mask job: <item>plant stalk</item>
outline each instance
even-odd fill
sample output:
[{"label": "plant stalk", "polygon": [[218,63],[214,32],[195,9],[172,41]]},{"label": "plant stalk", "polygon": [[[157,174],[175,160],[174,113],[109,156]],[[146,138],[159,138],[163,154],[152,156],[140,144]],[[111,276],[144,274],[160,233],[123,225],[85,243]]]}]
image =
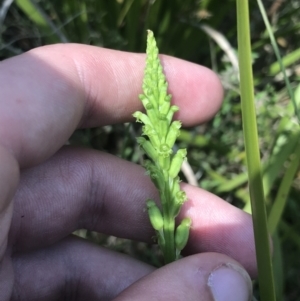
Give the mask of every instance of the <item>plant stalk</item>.
[{"label": "plant stalk", "polygon": [[249,19],[249,9],[247,0],[237,0],[238,47],[240,74],[241,105],[242,109],[243,126],[248,172],[249,184],[255,240],[257,262],[260,293],[262,301],[275,301],[275,295],[273,275],[270,248],[269,237],[267,229],[267,218],[264,197],[260,159],[254,99],[252,66]]}]

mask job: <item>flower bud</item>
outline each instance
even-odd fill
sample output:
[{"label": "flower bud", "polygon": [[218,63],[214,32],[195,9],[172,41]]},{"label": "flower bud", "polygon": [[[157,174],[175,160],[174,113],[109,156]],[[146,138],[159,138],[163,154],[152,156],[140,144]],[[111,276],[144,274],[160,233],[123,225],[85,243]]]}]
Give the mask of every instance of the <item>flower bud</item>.
[{"label": "flower bud", "polygon": [[157,151],[155,150],[153,146],[150,142],[150,141],[142,137],[138,137],[140,138],[137,138],[137,142],[141,145],[147,155],[154,161],[157,159],[158,155]]},{"label": "flower bud", "polygon": [[172,149],[167,146],[166,144],[162,144],[158,150],[158,155],[159,153],[158,160],[158,161],[162,169],[167,173],[170,167],[170,156],[172,153]]},{"label": "flower bud", "polygon": [[153,200],[149,199],[146,204],[147,204],[148,216],[149,214],[150,221],[154,229],[158,231],[162,229],[164,223],[162,214],[160,210],[157,206],[155,202]]},{"label": "flower bud", "polygon": [[147,109],[148,104],[149,105],[151,106],[153,104],[151,104],[149,99],[145,95],[141,94],[140,93],[139,98],[141,101],[144,107]]},{"label": "flower bud", "polygon": [[166,102],[170,102],[171,101],[172,95],[170,94],[168,94],[165,99]]},{"label": "flower bud", "polygon": [[173,121],[169,129],[166,139],[166,144],[167,144],[172,148],[177,138],[180,134],[181,122],[179,121]]},{"label": "flower bud", "polygon": [[171,106],[168,112],[166,117],[168,121],[168,124],[172,124],[171,123],[174,113],[178,111],[179,109],[179,107],[177,106]]},{"label": "flower bud", "polygon": [[160,192],[164,191],[165,187],[165,183],[163,174],[162,173],[151,161],[147,160],[146,160],[144,164],[145,169],[146,167],[147,173],[150,177],[151,177],[152,181],[156,187]]},{"label": "flower bud", "polygon": [[163,87],[161,87],[159,91],[159,99],[158,101],[159,105],[162,105],[165,101],[167,94],[167,87],[165,86]]},{"label": "flower bud", "polygon": [[161,87],[166,88],[167,86],[165,78],[162,74],[158,76],[158,87]]},{"label": "flower bud", "polygon": [[153,105],[151,103],[147,103],[147,105],[145,107],[147,114],[151,123],[151,124],[155,126],[155,123],[156,125],[158,121],[157,114],[156,110],[155,110]]},{"label": "flower bud", "polygon": [[152,87],[149,85],[148,85],[145,91],[146,96],[150,97],[151,95],[155,95],[155,90],[153,91]]},{"label": "flower bud", "polygon": [[187,196],[185,192],[185,191],[180,190],[180,191],[177,192],[175,196],[175,203],[180,205],[180,206],[187,200]]},{"label": "flower bud", "polygon": [[143,94],[139,94],[138,96],[141,101],[144,101],[142,100],[147,99],[145,95]]},{"label": "flower bud", "polygon": [[187,197],[185,192],[181,190],[180,185],[180,181],[178,176],[174,178],[173,183],[171,190],[172,202],[172,214],[175,218],[179,213],[183,203],[187,200]]},{"label": "flower bud", "polygon": [[177,217],[180,212],[181,206],[182,205],[175,204],[177,205],[173,205],[172,210],[172,215],[174,218]]},{"label": "flower bud", "polygon": [[166,172],[169,170],[170,164],[170,156],[158,156],[158,161],[162,169]]},{"label": "flower bud", "polygon": [[143,133],[143,135],[147,135],[149,138],[152,144],[155,148],[158,148],[160,145],[160,140],[156,131],[150,125],[146,125],[142,127]]},{"label": "flower bud", "polygon": [[159,111],[160,113],[165,115],[166,117],[167,115],[167,114],[169,111],[171,105],[170,104],[170,99],[168,99],[168,96],[165,96],[164,99],[159,106]]},{"label": "flower bud", "polygon": [[175,234],[175,243],[176,249],[180,251],[186,246],[189,236],[189,232],[191,225],[191,219],[189,218],[184,218],[181,222],[179,226],[177,228]]},{"label": "flower bud", "polygon": [[135,117],[137,122],[140,122],[145,124],[146,125],[152,125],[150,121],[148,116],[145,114],[139,111],[136,111],[133,115],[133,117]]},{"label": "flower bud", "polygon": [[160,155],[165,158],[169,157],[172,153],[172,149],[166,144],[162,144],[159,149],[159,151],[158,149],[159,155]]},{"label": "flower bud", "polygon": [[157,109],[158,107],[158,106],[155,96],[152,94],[148,96],[149,101],[153,106],[153,107]]},{"label": "flower bud", "polygon": [[172,159],[169,171],[169,174],[171,178],[175,178],[178,174],[180,170],[181,166],[183,162],[186,157],[187,152],[186,149],[179,149]]},{"label": "flower bud", "polygon": [[152,104],[148,102],[148,104],[147,102],[144,106],[146,110],[146,111],[151,110],[153,109],[153,105]]},{"label": "flower bud", "polygon": [[161,136],[164,140],[166,136],[168,131],[169,126],[168,121],[166,117],[167,116],[163,114],[159,114],[158,118],[159,132],[160,138]]},{"label": "flower bud", "polygon": [[173,199],[174,197],[174,203],[175,201],[175,197],[177,192],[180,191],[180,180],[178,176],[173,179],[173,184],[171,190],[172,188],[171,192]]}]

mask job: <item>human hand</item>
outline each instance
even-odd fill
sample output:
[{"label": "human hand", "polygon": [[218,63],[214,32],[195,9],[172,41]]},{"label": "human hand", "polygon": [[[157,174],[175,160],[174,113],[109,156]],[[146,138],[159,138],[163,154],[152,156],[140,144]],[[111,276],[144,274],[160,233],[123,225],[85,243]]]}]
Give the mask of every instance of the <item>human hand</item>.
[{"label": "human hand", "polygon": [[[207,192],[186,184],[182,186],[189,197],[180,214],[191,216],[193,223],[186,252],[193,255],[156,270],[152,267],[128,257],[97,246],[71,235],[74,230],[83,228],[130,239],[150,242],[153,232],[144,208],[146,198],[157,198],[157,192],[141,167],[101,152],[80,148],[63,146],[76,128],[92,127],[129,121],[133,112],[142,108],[137,96],[140,92],[145,62],[145,54],[133,54],[74,44],[42,47],[0,63],[0,163],[0,259],[0,300],[34,301],[71,300],[164,300],[213,300],[213,291],[217,300],[248,300],[247,274],[243,270],[242,265],[253,278],[257,275],[251,217],[245,213]],[[216,76],[206,68],[163,55],[162,60],[174,103],[180,106],[178,117],[186,127],[206,121],[212,117],[221,104],[222,88]]]}]

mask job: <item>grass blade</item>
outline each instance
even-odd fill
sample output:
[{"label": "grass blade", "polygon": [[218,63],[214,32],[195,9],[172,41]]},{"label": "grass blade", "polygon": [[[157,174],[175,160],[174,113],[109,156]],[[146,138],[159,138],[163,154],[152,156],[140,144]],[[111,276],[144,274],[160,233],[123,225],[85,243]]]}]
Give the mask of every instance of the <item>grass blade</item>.
[{"label": "grass blade", "polygon": [[274,35],[263,4],[261,0],[257,0],[258,5],[263,19],[270,38],[272,46],[281,70],[283,74],[285,82],[286,87],[288,91],[290,98],[292,101],[294,107],[295,115],[298,119],[298,122],[300,122],[300,115],[296,101],[291,87],[290,82],[286,74],[285,68],[278,48]]},{"label": "grass blade", "polygon": [[286,171],[282,180],[278,191],[273,205],[269,215],[268,221],[269,229],[271,235],[275,232],[278,224],[281,219],[282,214],[286,204],[288,195],[294,178],[299,166],[300,162],[300,133],[298,130],[298,144],[294,151],[290,156],[290,160],[289,165]]},{"label": "grass blade", "polygon": [[267,230],[267,220],[263,189],[262,178],[257,131],[256,116],[254,103],[253,80],[251,61],[252,63],[251,53],[248,0],[237,0],[238,45],[240,76],[241,102],[242,110],[243,128],[248,169],[249,185],[253,218],[254,231],[256,248],[256,253],[258,268],[259,283],[261,299],[263,301],[275,301],[275,295],[273,275],[268,231]]},{"label": "grass blade", "polygon": [[[300,48],[298,48],[282,58],[282,62],[284,66],[284,67],[288,67],[293,64],[300,60]],[[269,75],[272,76],[273,76],[279,73],[280,71],[280,64],[279,62],[275,62],[270,66],[269,71]]]},{"label": "grass blade", "polygon": [[68,40],[58,27],[53,23],[47,15],[37,3],[33,1],[29,0],[17,0],[15,1],[19,8],[27,15],[28,19],[29,19],[36,24],[36,25],[41,31],[48,39],[50,43],[63,42],[67,44]]}]

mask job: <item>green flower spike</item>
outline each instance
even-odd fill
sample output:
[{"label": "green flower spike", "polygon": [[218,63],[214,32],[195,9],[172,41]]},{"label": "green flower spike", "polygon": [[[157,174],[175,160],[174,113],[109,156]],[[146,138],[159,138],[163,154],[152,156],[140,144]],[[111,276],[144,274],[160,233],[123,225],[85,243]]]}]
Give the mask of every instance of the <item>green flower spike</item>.
[{"label": "green flower spike", "polygon": [[165,263],[169,263],[179,258],[181,250],[184,248],[188,240],[191,223],[191,218],[184,218],[175,231],[175,218],[179,214],[181,206],[186,200],[186,193],[180,189],[180,181],[178,175],[182,164],[186,157],[186,149],[179,149],[175,155],[173,152],[173,146],[180,132],[181,121],[172,121],[174,113],[180,108],[171,105],[171,95],[167,94],[168,86],[158,55],[158,50],[153,32],[149,30],[147,40],[147,55],[145,73],[143,83],[143,93],[139,97],[147,113],[137,112],[133,114],[137,122],[144,124],[142,135],[147,138],[139,137],[138,142],[143,149],[150,160],[145,160],[145,167],[153,182],[159,191],[161,203],[161,210],[152,199],[147,201],[147,208],[150,221],[157,234],[157,240],[164,255]]}]

